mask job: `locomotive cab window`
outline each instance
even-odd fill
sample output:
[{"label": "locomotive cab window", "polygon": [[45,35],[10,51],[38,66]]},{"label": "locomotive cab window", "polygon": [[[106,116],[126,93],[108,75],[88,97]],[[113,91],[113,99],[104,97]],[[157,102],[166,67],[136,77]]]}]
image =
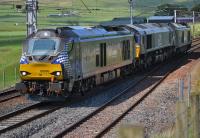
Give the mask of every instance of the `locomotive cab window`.
[{"label": "locomotive cab window", "polygon": [[100,46],[100,65],[101,67],[106,66],[107,62],[106,64],[106,43],[101,43]]},{"label": "locomotive cab window", "polygon": [[123,41],[122,50],[122,59],[125,60],[131,59],[130,58],[130,41],[129,40],[125,40]]},{"label": "locomotive cab window", "polygon": [[145,45],[145,37],[143,35],[142,40],[142,45]]},{"label": "locomotive cab window", "polygon": [[191,37],[190,31],[188,31],[188,41],[190,41]]},{"label": "locomotive cab window", "polygon": [[32,39],[28,39],[28,44],[26,45],[27,49],[27,53],[30,55],[38,56],[39,55],[55,55],[57,52],[59,48],[60,44],[60,40],[56,38],[43,39],[39,39],[33,38]]},{"label": "locomotive cab window", "polygon": [[184,42],[184,32],[182,32],[181,41],[183,44]]},{"label": "locomotive cab window", "polygon": [[99,62],[100,58],[99,60],[99,55],[96,55],[96,67],[99,67],[100,63]]},{"label": "locomotive cab window", "polygon": [[152,35],[147,35],[147,49],[151,49],[152,47]]}]

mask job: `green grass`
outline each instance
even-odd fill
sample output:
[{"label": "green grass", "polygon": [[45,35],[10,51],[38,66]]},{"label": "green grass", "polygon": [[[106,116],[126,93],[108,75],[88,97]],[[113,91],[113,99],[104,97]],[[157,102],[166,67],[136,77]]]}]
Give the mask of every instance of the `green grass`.
[{"label": "green grass", "polygon": [[[38,28],[55,28],[56,26],[79,25],[85,25],[90,26],[97,25],[99,22],[111,20],[115,17],[122,17],[129,16],[129,6],[126,0],[117,0],[119,1],[113,0],[83,0],[91,11],[91,13],[84,7],[80,0],[57,0],[59,1],[51,0],[39,0],[40,6],[40,10],[38,16]],[[14,73],[14,68],[18,66],[19,61],[21,53],[22,43],[25,38],[26,34],[26,14],[21,12],[17,12],[13,7],[13,1],[14,1],[14,4],[24,4],[25,0],[14,0],[11,1],[5,0],[1,0],[0,3],[0,88],[1,90],[3,85],[2,78],[3,70],[7,71],[6,72],[6,86],[14,83],[13,79]],[[156,6],[161,4],[168,3],[174,3],[179,2],[179,4],[184,4],[191,8],[192,0],[153,0],[149,1],[145,0],[136,1],[136,4],[134,12],[134,16],[146,16],[153,15]],[[59,7],[64,8],[64,11],[76,11],[79,13],[79,17],[66,17],[62,18],[58,17],[48,17],[49,14],[60,13],[62,12],[55,9]],[[198,32],[196,35],[200,34]]]},{"label": "green grass", "polygon": [[190,25],[192,30],[192,33],[194,37],[200,36],[200,23],[195,23],[197,24],[192,24]]},{"label": "green grass", "polygon": [[163,131],[164,132],[162,132],[158,134],[151,134],[153,135],[149,137],[152,138],[174,138],[175,136],[175,127],[172,127],[168,129]]},{"label": "green grass", "polygon": [[[14,37],[13,38],[11,34],[10,36],[8,32],[7,35],[2,35],[0,32],[0,88],[4,87],[3,86],[3,72],[5,72],[5,86],[9,86],[15,82],[15,68],[18,68],[19,60],[20,60],[21,50],[21,44],[25,36],[21,35],[21,33],[20,33]],[[16,72],[18,73],[18,71]],[[20,75],[16,75],[18,76]]]},{"label": "green grass", "polygon": [[193,86],[191,91],[194,93],[198,93],[200,96],[200,90],[199,92],[200,88],[200,64],[198,64],[194,67],[193,68],[193,69],[191,73],[192,82],[192,86]]}]

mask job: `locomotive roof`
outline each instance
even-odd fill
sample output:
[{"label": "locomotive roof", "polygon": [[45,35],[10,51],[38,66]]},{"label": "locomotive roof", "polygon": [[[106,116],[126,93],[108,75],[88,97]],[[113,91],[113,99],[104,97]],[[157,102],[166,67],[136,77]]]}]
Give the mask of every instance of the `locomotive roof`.
[{"label": "locomotive roof", "polygon": [[[130,23],[130,17],[121,17],[119,18],[113,18],[113,20],[111,21],[101,22],[100,25],[105,26],[115,26],[126,25]],[[146,22],[146,18],[142,17],[133,17],[133,24],[145,23]]]},{"label": "locomotive roof", "polygon": [[146,23],[144,24],[140,24],[130,25],[126,25],[133,30],[139,32],[141,34],[150,34],[163,32],[167,32],[171,31],[171,29],[168,25],[164,24],[150,23]]},{"label": "locomotive roof", "polygon": [[56,30],[60,30],[60,35],[64,37],[77,37],[81,39],[86,39],[93,38],[104,37],[113,36],[126,35],[130,34],[130,31],[126,30],[125,28],[119,27],[118,30],[107,30],[106,28],[98,27],[89,27],[73,26],[70,26],[66,27],[59,28]]},{"label": "locomotive roof", "polygon": [[172,26],[175,27],[176,30],[188,30],[191,29],[187,26],[181,24],[173,23],[172,22]]},{"label": "locomotive roof", "polygon": [[174,21],[174,16],[152,16],[148,18],[148,22],[151,23],[170,23]]}]

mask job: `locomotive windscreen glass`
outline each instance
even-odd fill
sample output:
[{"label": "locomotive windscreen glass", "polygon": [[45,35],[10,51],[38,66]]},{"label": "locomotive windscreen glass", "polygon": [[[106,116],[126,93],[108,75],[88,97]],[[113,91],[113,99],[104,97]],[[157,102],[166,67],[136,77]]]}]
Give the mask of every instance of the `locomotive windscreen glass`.
[{"label": "locomotive windscreen glass", "polygon": [[59,46],[59,39],[30,39],[28,43],[28,54],[35,55],[54,55],[56,53]]},{"label": "locomotive windscreen glass", "polygon": [[41,40],[37,40],[34,42],[33,51],[42,50],[57,50],[55,48],[56,42],[53,40],[39,39]]}]

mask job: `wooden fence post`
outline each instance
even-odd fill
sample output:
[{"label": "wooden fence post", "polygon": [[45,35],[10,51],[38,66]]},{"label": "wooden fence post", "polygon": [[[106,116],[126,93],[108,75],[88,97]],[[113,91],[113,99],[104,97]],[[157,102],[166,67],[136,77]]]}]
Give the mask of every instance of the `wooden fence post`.
[{"label": "wooden fence post", "polygon": [[144,138],[144,127],[143,127],[139,125],[123,125],[125,126],[121,126],[119,130],[119,138]]},{"label": "wooden fence post", "polygon": [[200,133],[199,135],[200,128],[199,123],[200,125],[199,120],[199,95],[192,95],[192,96],[191,100],[192,98],[191,111],[191,117],[192,117],[191,119],[193,123],[192,122],[193,126],[193,132],[194,130],[193,134],[193,138],[200,138]]},{"label": "wooden fence post", "polygon": [[6,75],[5,77],[6,73],[5,75],[5,70],[3,70],[3,90],[5,88],[6,82],[5,84],[6,80]]},{"label": "wooden fence post", "polygon": [[188,128],[188,108],[186,102],[182,100],[178,101],[177,100],[176,107],[176,138],[188,138],[188,133],[189,135]]}]

